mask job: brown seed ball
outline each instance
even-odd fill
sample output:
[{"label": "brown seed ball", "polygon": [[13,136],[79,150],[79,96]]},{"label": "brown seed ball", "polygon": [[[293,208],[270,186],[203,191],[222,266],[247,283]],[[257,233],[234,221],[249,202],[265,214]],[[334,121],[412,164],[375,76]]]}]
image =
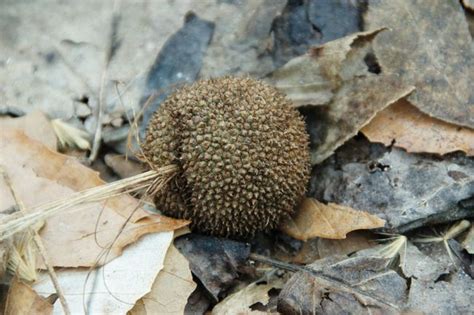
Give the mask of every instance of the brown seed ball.
[{"label": "brown seed ball", "polygon": [[154,168],[176,163],[180,168],[180,174],[167,185],[155,198],[156,207],[170,216],[192,220],[191,228],[207,234],[234,238],[249,237],[260,231],[267,231],[278,226],[281,220],[294,212],[294,208],[304,195],[310,171],[310,163],[308,147],[308,137],[303,119],[284,96],[274,88],[254,79],[225,77],[216,79],[203,80],[182,88],[167,98],[150,120],[143,146],[144,156]]}]

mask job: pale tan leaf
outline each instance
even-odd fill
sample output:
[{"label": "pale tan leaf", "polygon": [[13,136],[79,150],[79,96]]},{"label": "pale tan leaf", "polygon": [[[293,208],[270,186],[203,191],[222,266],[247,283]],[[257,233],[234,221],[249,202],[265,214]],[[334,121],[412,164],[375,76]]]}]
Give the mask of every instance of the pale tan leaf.
[{"label": "pale tan leaf", "polygon": [[193,281],[188,262],[184,256],[178,251],[174,245],[170,245],[164,262],[164,266],[156,278],[150,292],[145,295],[135,306],[131,311],[131,315],[146,314],[183,314],[189,297],[196,287],[196,283]]},{"label": "pale tan leaf", "polygon": [[409,152],[421,152],[441,154],[457,151],[462,151],[470,156],[474,155],[474,130],[466,127],[461,127],[433,118],[417,109],[407,99],[402,99],[378,113],[376,117],[366,126],[360,131],[372,142],[380,142],[387,146],[392,144],[397,147],[401,147]]},{"label": "pale tan leaf", "polygon": [[258,284],[255,282],[240,290],[228,296],[214,307],[212,311],[212,315],[239,314],[267,314],[263,312],[251,309],[250,306],[260,302],[264,306],[268,304],[270,297],[268,293],[272,288],[282,289],[284,282],[280,279],[276,278],[266,284]]},{"label": "pale tan leaf", "polygon": [[[164,216],[150,214],[141,209],[137,200],[127,195],[121,195],[102,202],[88,204],[81,207],[76,211],[56,215],[47,220],[41,234],[53,266],[71,267],[86,266],[91,266],[95,264],[99,255],[117,235],[128,216],[133,215],[107,257],[108,261],[119,255],[124,247],[134,242],[143,235],[148,233],[174,230],[186,224],[183,220],[175,220]],[[42,144],[27,137],[22,132],[6,130],[0,136],[0,164],[9,174],[12,182],[24,204],[28,208],[59,199],[84,189],[104,184],[95,171],[84,166],[73,158],[50,150]],[[0,181],[0,209],[5,209],[15,205],[14,201],[4,183]]]},{"label": "pale tan leaf", "polygon": [[[123,254],[104,266],[93,270],[86,268],[70,268],[57,270],[57,275],[72,314],[125,314],[134,306],[136,302],[149,292],[157,276],[162,269],[166,253],[173,240],[172,231],[147,235],[125,249]],[[47,295],[55,292],[49,276],[46,272],[42,272],[39,279],[33,287],[40,295]],[[54,306],[54,314],[62,314],[62,308],[57,302]],[[87,313],[84,309],[85,304],[87,308]]]},{"label": "pale tan leaf", "polygon": [[379,228],[384,226],[385,221],[364,211],[360,211],[344,206],[331,203],[326,205],[312,198],[306,198],[302,203],[295,217],[286,221],[281,225],[280,229],[292,237],[301,240],[305,241],[309,239],[317,237],[333,239],[342,239],[346,238],[346,234],[355,230]]},{"label": "pale tan leaf", "polygon": [[3,133],[3,130],[12,129],[20,129],[29,137],[42,143],[52,150],[56,150],[57,146],[57,139],[53,128],[50,121],[46,115],[40,111],[36,110],[24,116],[18,118],[0,117],[0,128]]},{"label": "pale tan leaf", "polygon": [[5,315],[28,315],[32,314],[39,315],[43,315],[52,314],[53,310],[53,304],[47,299],[38,295],[30,286],[20,281],[15,277],[12,281],[8,294],[7,301],[6,299]]}]

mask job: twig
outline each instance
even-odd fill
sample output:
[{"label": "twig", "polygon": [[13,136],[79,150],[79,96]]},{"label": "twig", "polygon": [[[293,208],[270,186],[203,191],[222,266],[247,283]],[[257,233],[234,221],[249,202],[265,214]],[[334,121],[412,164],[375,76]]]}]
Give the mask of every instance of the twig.
[{"label": "twig", "polygon": [[114,5],[111,23],[111,30],[108,43],[106,50],[104,66],[102,71],[99,91],[98,104],[96,114],[97,117],[96,126],[91,152],[88,158],[88,162],[91,163],[96,159],[99,151],[102,139],[102,122],[104,109],[105,97],[105,90],[106,82],[108,75],[109,65],[119,46],[119,43],[117,39],[117,35],[118,27],[120,19],[119,10],[119,1],[115,0]]},{"label": "twig", "polygon": [[[71,313],[69,307],[65,298],[64,293],[60,285],[56,274],[50,262],[45,248],[41,238],[37,231],[30,228],[28,232],[33,234],[33,240],[44,263],[47,269],[52,282],[60,300],[63,310],[66,315],[70,315]],[[26,213],[26,208],[19,196],[16,192],[10,179],[7,173],[2,169],[0,169],[0,173],[2,173],[5,182],[9,188],[12,195],[21,213]]]},{"label": "twig", "polygon": [[282,269],[287,270],[293,272],[301,272],[308,273],[319,280],[321,284],[338,289],[338,290],[361,296],[376,302],[377,304],[381,304],[394,309],[399,310],[398,306],[392,303],[388,302],[376,297],[369,295],[369,293],[354,287],[342,280],[326,274],[322,271],[313,269],[306,266],[301,266],[290,264],[270,258],[257,254],[251,253],[249,257],[250,259]]}]

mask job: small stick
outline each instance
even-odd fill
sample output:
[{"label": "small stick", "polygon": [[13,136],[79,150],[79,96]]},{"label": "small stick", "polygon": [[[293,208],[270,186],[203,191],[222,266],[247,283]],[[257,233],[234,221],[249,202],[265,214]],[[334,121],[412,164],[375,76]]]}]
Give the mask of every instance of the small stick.
[{"label": "small stick", "polygon": [[119,9],[119,1],[115,0],[114,3],[112,16],[111,23],[111,30],[107,47],[106,48],[105,61],[101,76],[100,88],[99,89],[98,104],[96,114],[97,115],[96,130],[94,136],[91,152],[88,158],[88,162],[91,163],[96,159],[99,151],[102,139],[102,122],[104,109],[105,97],[105,90],[106,82],[108,75],[109,65],[119,45],[117,39],[117,35],[118,25],[120,20]]},{"label": "small stick", "polygon": [[96,130],[95,132],[92,146],[91,153],[88,158],[88,162],[91,163],[95,160],[97,156],[99,151],[102,138],[102,123],[103,115],[104,93],[104,87],[107,75],[107,68],[105,68],[102,73],[100,88],[99,92],[99,96],[97,112]]},{"label": "small stick", "polygon": [[[34,242],[43,261],[48,271],[48,273],[52,281],[54,287],[57,293],[61,303],[63,310],[66,315],[70,315],[71,313],[69,307],[65,298],[64,293],[60,285],[56,274],[50,262],[45,248],[41,238],[37,231],[33,229],[29,229],[28,232],[33,234],[33,238]],[[2,174],[5,182],[9,188],[12,195],[20,211],[21,212],[26,213],[26,208],[19,196],[16,192],[10,179],[7,173],[1,168],[0,171]]]}]

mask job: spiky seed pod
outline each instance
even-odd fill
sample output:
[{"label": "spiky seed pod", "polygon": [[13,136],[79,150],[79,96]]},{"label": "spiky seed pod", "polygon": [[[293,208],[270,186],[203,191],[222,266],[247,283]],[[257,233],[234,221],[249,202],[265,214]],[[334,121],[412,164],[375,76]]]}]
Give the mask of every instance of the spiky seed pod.
[{"label": "spiky seed pod", "polygon": [[207,234],[234,238],[249,237],[259,231],[266,231],[276,227],[284,217],[292,214],[296,205],[304,195],[310,169],[308,138],[303,119],[284,96],[274,88],[254,79],[226,77],[217,79],[203,80],[182,88],[167,98],[150,120],[142,147],[145,158],[154,168],[176,163],[182,172],[155,197],[157,208],[169,216],[192,220],[191,228]]}]

